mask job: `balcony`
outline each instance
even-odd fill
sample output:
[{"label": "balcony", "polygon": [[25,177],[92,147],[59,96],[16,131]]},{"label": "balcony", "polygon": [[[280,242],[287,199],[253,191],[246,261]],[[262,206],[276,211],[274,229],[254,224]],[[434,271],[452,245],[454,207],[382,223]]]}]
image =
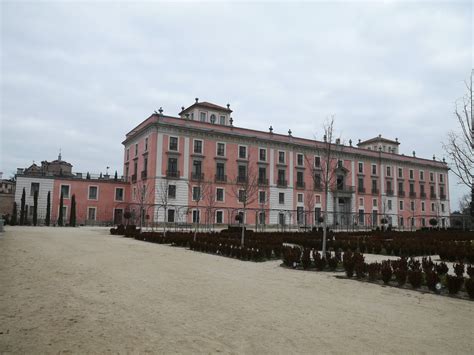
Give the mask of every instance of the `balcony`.
[{"label": "balcony", "polygon": [[239,176],[241,175],[237,176],[237,183],[247,183],[247,176]]},{"label": "balcony", "polygon": [[412,198],[416,198],[416,192],[414,191],[410,191],[409,193],[409,197]]},{"label": "balcony", "polygon": [[379,193],[379,189],[375,188],[372,188],[371,193],[374,195],[378,195]]},{"label": "balcony", "polygon": [[265,186],[269,185],[268,184],[268,179],[259,177],[258,180],[258,185]]},{"label": "balcony", "polygon": [[442,200],[446,200],[446,195],[444,194],[440,194],[440,199]]},{"label": "balcony", "polygon": [[338,185],[336,187],[332,189],[333,192],[340,193],[353,193],[355,192],[355,188],[354,186]]},{"label": "balcony", "polygon": [[366,194],[364,193],[366,193],[366,189],[364,187],[360,187],[359,185],[358,189],[358,193]]},{"label": "balcony", "polygon": [[287,187],[287,185],[288,185],[286,180],[282,179],[278,179],[277,182],[277,186],[280,187]]},{"label": "balcony", "polygon": [[143,170],[142,172],[141,170],[141,178],[142,180],[147,178],[147,170]]},{"label": "balcony", "polygon": [[426,198],[426,193],[424,192],[420,192],[420,198],[424,198],[422,199]]},{"label": "balcony", "polygon": [[436,197],[437,197],[435,193],[431,193],[430,195],[430,199],[436,199]]},{"label": "balcony", "polygon": [[131,177],[131,179],[132,183],[136,183],[137,179],[137,174],[133,174]]},{"label": "balcony", "polygon": [[219,174],[215,175],[215,182],[227,182],[227,175],[224,175]]},{"label": "balcony", "polygon": [[296,188],[299,189],[305,189],[305,182],[303,181],[296,181]]},{"label": "balcony", "polygon": [[167,170],[166,172],[166,176],[169,178],[179,178],[180,174],[180,171],[174,170]]},{"label": "balcony", "polygon": [[196,181],[200,181],[204,180],[204,175],[205,174],[201,173],[192,172],[191,175],[191,180]]},{"label": "balcony", "polygon": [[401,190],[398,191],[398,196],[401,197],[405,197],[405,191]]},{"label": "balcony", "polygon": [[389,196],[393,196],[394,195],[394,191],[391,189],[387,189],[386,191],[386,195]]},{"label": "balcony", "polygon": [[316,191],[322,191],[323,188],[321,183],[315,183],[313,189]]}]

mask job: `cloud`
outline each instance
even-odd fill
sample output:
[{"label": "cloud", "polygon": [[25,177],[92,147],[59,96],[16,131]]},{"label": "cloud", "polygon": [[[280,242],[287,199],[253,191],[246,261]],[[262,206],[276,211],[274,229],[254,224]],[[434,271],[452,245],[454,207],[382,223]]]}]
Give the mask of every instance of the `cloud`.
[{"label": "cloud", "polygon": [[[54,159],[60,146],[65,157],[79,171],[101,172],[106,165],[121,171],[123,150],[120,143],[128,131],[161,106],[169,114],[177,114],[182,106],[190,105],[195,97],[223,105],[230,102],[237,125],[266,130],[271,124],[277,132],[285,133],[291,128],[294,135],[311,138],[320,135],[322,122],[330,114],[336,114],[336,126],[346,141],[369,138],[380,133],[389,138],[399,137],[404,154],[416,151],[419,157],[443,156],[441,144],[454,121],[452,114],[454,100],[464,94],[463,83],[472,67],[472,4],[468,2],[370,2],[256,3],[155,3],[3,2],[1,37],[2,75],[1,84],[2,108],[0,170],[9,173],[34,161]],[[455,207],[462,190],[453,188]]]}]

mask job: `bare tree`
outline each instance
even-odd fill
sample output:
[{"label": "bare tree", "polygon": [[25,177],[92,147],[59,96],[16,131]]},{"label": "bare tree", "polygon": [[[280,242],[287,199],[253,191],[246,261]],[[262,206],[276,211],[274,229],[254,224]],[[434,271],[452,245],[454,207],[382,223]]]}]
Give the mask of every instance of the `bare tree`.
[{"label": "bare tree", "polygon": [[213,223],[212,218],[214,214],[215,208],[217,202],[216,197],[216,190],[214,184],[211,180],[205,180],[202,185],[204,193],[203,198],[204,207],[205,207],[206,216],[205,220],[207,225],[209,232]]},{"label": "bare tree", "polygon": [[145,214],[149,207],[153,205],[154,197],[154,186],[153,182],[149,179],[145,179],[138,183],[133,187],[134,191],[132,198],[133,203],[139,207],[139,218],[140,230],[143,226],[143,219],[146,217]]},{"label": "bare tree", "polygon": [[312,230],[312,228],[314,224],[315,218],[314,214],[315,206],[315,195],[313,189],[313,187],[309,187],[305,192],[304,197],[304,201],[306,208],[308,212],[305,215],[305,221],[307,221],[307,216],[311,217],[310,218],[310,226]]},{"label": "bare tree", "polygon": [[166,237],[167,227],[167,214],[169,203],[170,188],[170,184],[168,179],[161,179],[158,185],[157,184],[158,192],[157,190],[158,199],[160,206],[158,207],[162,207],[164,211],[163,223],[164,227],[164,234]]},{"label": "bare tree", "polygon": [[320,167],[315,166],[313,177],[315,184],[320,181],[319,185],[322,189],[324,193],[323,216],[323,236],[322,251],[323,257],[326,257],[328,209],[329,190],[335,185],[336,179],[337,160],[336,157],[337,148],[339,144],[339,139],[334,139],[334,115],[332,115],[323,126],[324,133],[323,142],[316,142],[315,149],[320,158]]},{"label": "bare tree", "polygon": [[193,240],[196,241],[198,231],[201,220],[201,214],[199,208],[202,202],[207,200],[211,187],[210,183],[204,179],[204,175],[199,173],[193,173],[193,178],[187,182],[189,190],[190,190],[195,209],[197,210],[197,217],[195,225],[194,236]]},{"label": "bare tree", "polygon": [[250,165],[250,156],[248,157],[249,162],[246,166],[245,170],[245,174],[238,174],[234,179],[232,183],[232,192],[235,198],[242,204],[242,208],[243,216],[241,223],[242,227],[241,236],[241,245],[244,246],[245,232],[245,219],[246,213],[248,206],[255,202],[258,196],[258,191],[259,187],[258,180],[258,175],[254,167],[255,166]]},{"label": "bare tree", "polygon": [[457,131],[452,131],[448,133],[448,141],[442,145],[448,155],[451,162],[451,170],[456,176],[461,183],[471,189],[471,204],[474,204],[474,128],[473,105],[473,74],[474,70],[471,70],[470,82],[465,82],[467,92],[461,99],[456,102],[454,114],[461,130]]},{"label": "bare tree", "polygon": [[[266,222],[265,222],[267,217],[266,208],[267,204],[269,200],[269,194],[267,190],[265,189],[260,190],[259,188],[258,193],[258,210],[256,218],[257,218],[257,225],[260,226],[260,230],[264,232]],[[261,214],[263,217],[263,223],[261,223],[260,216]],[[261,195],[260,196],[261,192],[265,193]]]}]

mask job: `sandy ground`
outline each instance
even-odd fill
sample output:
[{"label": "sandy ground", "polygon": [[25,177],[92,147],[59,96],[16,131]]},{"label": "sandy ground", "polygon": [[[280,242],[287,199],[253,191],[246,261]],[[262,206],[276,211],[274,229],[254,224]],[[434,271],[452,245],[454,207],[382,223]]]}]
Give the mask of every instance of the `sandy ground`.
[{"label": "sandy ground", "polygon": [[0,238],[0,352],[63,353],[149,352],[154,353],[245,353],[249,354],[272,353],[284,354],[301,353],[474,353],[474,302],[347,280],[337,279],[330,273],[304,272],[280,268],[277,261],[262,263],[246,262],[108,235],[107,229],[9,227]]}]

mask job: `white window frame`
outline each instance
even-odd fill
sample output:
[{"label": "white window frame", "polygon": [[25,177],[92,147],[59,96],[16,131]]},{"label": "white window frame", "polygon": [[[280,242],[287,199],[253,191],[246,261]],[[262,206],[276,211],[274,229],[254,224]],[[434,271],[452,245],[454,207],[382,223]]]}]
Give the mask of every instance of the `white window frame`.
[{"label": "white window frame", "polygon": [[438,174],[439,176],[439,181],[440,183],[444,183],[444,174],[440,173]]},{"label": "white window frame", "polygon": [[146,136],[144,140],[144,151],[147,152],[148,152],[149,138],[149,136]]},{"label": "white window frame", "polygon": [[415,177],[414,170],[415,169],[409,169],[409,178],[410,180],[414,180],[414,175]]},{"label": "white window frame", "polygon": [[[200,189],[200,187],[201,186],[194,186],[196,185],[192,186],[192,192],[191,192],[192,194],[191,199],[192,197],[192,201],[198,201],[198,200],[194,198],[195,194],[194,195],[194,190],[195,188],[199,188]],[[199,193],[199,201],[201,201],[202,199],[202,191],[200,190]]]},{"label": "white window frame", "polygon": [[[363,174],[364,172],[364,162],[358,161],[358,166],[357,168],[358,174]],[[360,170],[360,165],[363,168],[361,169]],[[360,171],[361,170],[363,171]]]},{"label": "white window frame", "polygon": [[[211,113],[209,116],[209,123],[214,124],[218,124],[217,119],[217,117],[215,113]],[[211,121],[212,117],[214,117],[214,122]]]},{"label": "white window frame", "polygon": [[[296,166],[300,167],[304,167],[304,154],[302,153],[297,153],[296,156]],[[298,160],[299,156],[302,156],[302,164],[298,164]]]},{"label": "white window frame", "polygon": [[[204,143],[202,139],[193,139],[193,154],[204,155]],[[199,153],[195,152],[195,143],[196,141],[200,141],[201,143],[201,152]]]},{"label": "white window frame", "polygon": [[[98,201],[99,199],[99,186],[97,185],[88,185],[88,193],[87,200],[92,201]],[[96,198],[95,199],[91,198],[90,197],[90,189],[91,187],[95,187],[97,190]]]},{"label": "white window frame", "polygon": [[[176,223],[176,218],[177,216],[176,209],[172,207],[167,209],[167,215],[165,216],[166,218],[166,223]],[[170,210],[174,211],[174,220],[173,222],[169,222],[168,219],[169,211],[172,211]]]},{"label": "white window frame", "polygon": [[61,182],[60,187],[59,195],[61,195],[62,187],[63,186],[68,186],[68,197],[63,196],[63,199],[68,199],[68,200],[70,199],[72,195],[71,190],[71,185],[69,184],[62,184]]},{"label": "white window frame", "polygon": [[[215,213],[215,224],[225,224],[225,214],[223,210],[216,210]],[[217,220],[217,215],[218,213],[222,213],[222,222],[218,223]]]},{"label": "white window frame", "polygon": [[[193,210],[192,208],[191,217],[191,223],[196,223],[201,223],[200,209],[196,208],[194,208]],[[196,210],[196,216],[197,221],[195,222],[194,219],[194,213]]]},{"label": "white window frame", "polygon": [[402,200],[399,201],[399,207],[398,205],[399,211],[404,211],[404,201]]},{"label": "white window frame", "polygon": [[[168,151],[175,152],[179,152],[179,137],[177,136],[169,136],[168,143]],[[171,144],[171,138],[176,138],[177,140],[177,149],[175,150],[171,150],[170,146]],[[193,148],[194,150],[194,147]]]},{"label": "white window frame", "polygon": [[[238,145],[237,158],[239,159],[248,159],[248,153],[249,155],[248,149],[248,145]],[[243,158],[240,156],[240,149],[241,147],[245,147],[245,157]]]},{"label": "white window frame", "polygon": [[[278,150],[277,160],[277,164],[286,164],[287,160],[286,153],[286,151],[282,150]],[[283,162],[280,162],[280,153],[283,153]]]},{"label": "white window frame", "polygon": [[[297,203],[303,203],[304,205],[304,194],[302,193],[297,193]],[[301,201],[299,201],[299,197],[301,196]]]},{"label": "white window frame", "polygon": [[[114,192],[114,202],[120,202],[124,201],[125,197],[125,189],[122,187],[115,187]],[[122,200],[118,200],[116,199],[117,193],[117,189],[122,189],[122,195],[123,199]]]},{"label": "white window frame", "polygon": [[[226,157],[226,143],[224,142],[216,142],[216,156],[219,157]],[[218,152],[218,148],[219,144],[223,144],[224,146],[224,153],[223,155],[219,155]]]},{"label": "white window frame", "polygon": [[[226,122],[227,120],[225,115],[219,115],[219,124],[222,125],[226,125]],[[221,118],[224,118],[223,123],[221,122]]]},{"label": "white window frame", "polygon": [[[315,155],[313,161],[314,168],[321,168],[321,156],[317,155]],[[316,165],[316,158],[319,158],[319,165]]]},{"label": "white window frame", "polygon": [[[258,203],[259,205],[264,204],[266,204],[267,200],[267,194],[266,190],[259,190],[258,193]],[[260,198],[260,194],[263,192],[265,195],[265,199],[263,200],[266,200],[262,203]]]},{"label": "white window frame", "polygon": [[[225,203],[225,188],[221,187],[216,187],[216,195],[215,202]],[[218,190],[222,190],[223,192],[223,197],[222,201],[218,200],[217,198],[218,194],[217,192]]]},{"label": "white window frame", "polygon": [[[282,205],[285,204],[285,196],[284,192],[279,192],[278,195],[278,204]],[[283,195],[283,202],[281,202],[280,197],[281,196]]]},{"label": "white window frame", "polygon": [[[371,164],[371,174],[372,176],[376,176],[377,174],[377,164]],[[375,168],[375,173],[374,170],[374,166]]]},{"label": "white window frame", "polygon": [[419,180],[421,181],[425,181],[424,176],[424,172],[423,170],[419,170]]},{"label": "white window frame", "polygon": [[[268,158],[267,160],[268,155],[267,152],[268,154],[267,148],[261,147],[259,147],[258,150],[258,161],[261,162],[267,162]],[[260,152],[261,150],[265,151],[265,160],[261,160],[260,156]]]},{"label": "white window frame", "polygon": [[[97,206],[87,206],[87,221],[97,221]],[[94,219],[89,219],[89,210],[93,210],[92,209],[94,210]]]},{"label": "white window frame", "polygon": [[245,189],[239,189],[238,191],[237,202],[241,204],[243,204],[243,201],[240,201],[240,192],[243,191],[241,192],[245,193]]},{"label": "white window frame", "polygon": [[376,198],[375,197],[372,201],[372,205],[374,208],[378,207],[378,199]]},{"label": "white window frame", "polygon": [[[204,111],[199,111],[199,122],[207,122],[207,115],[208,113]],[[204,120],[202,120],[202,117],[204,113]]]},{"label": "white window frame", "polygon": [[[63,214],[63,224],[65,224],[64,222],[65,222],[69,219],[67,218],[68,216],[68,207],[67,205],[63,205],[63,208],[65,208],[65,213]],[[58,214],[57,218],[59,218],[59,214],[61,206],[59,204],[58,207]]]}]

